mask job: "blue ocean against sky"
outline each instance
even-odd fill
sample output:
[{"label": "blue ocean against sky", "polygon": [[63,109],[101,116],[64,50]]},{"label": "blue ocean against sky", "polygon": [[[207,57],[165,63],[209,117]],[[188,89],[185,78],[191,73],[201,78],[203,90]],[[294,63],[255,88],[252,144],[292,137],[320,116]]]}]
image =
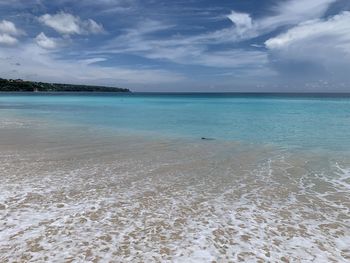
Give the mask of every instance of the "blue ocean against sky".
[{"label": "blue ocean against sky", "polygon": [[136,133],[148,136],[165,136],[195,139],[204,137],[219,140],[236,141],[246,143],[273,144],[278,146],[340,150],[346,150],[350,148],[349,132],[350,128],[350,97],[340,97],[335,95],[249,94],[149,94],[136,93],[130,94],[116,94],[37,94],[33,95],[13,94],[0,95],[0,116],[4,116],[9,113],[24,117],[36,118],[82,125],[92,128],[111,129],[124,133]]}]

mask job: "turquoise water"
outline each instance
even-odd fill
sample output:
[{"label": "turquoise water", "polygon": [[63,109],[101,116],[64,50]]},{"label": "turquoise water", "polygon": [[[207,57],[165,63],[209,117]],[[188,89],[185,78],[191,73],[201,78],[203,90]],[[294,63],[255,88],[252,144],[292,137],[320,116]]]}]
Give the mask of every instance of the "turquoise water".
[{"label": "turquoise water", "polygon": [[350,147],[349,133],[350,129],[350,97],[308,96],[241,94],[107,94],[0,94],[0,117],[10,113],[19,116],[41,118],[97,127],[104,129],[115,129],[122,132],[133,132],[167,136],[194,138],[208,137],[218,140],[230,140],[248,143],[274,144],[279,146],[316,148],[346,150]]}]

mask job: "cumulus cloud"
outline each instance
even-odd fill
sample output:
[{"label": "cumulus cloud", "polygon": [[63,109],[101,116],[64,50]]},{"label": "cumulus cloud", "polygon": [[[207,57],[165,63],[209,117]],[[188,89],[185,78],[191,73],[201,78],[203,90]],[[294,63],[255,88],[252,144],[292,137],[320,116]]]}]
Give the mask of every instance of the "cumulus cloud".
[{"label": "cumulus cloud", "polygon": [[10,45],[14,45],[18,43],[18,41],[17,37],[23,34],[24,34],[24,32],[16,27],[15,24],[10,21],[5,20],[1,20],[3,21],[0,21],[0,44],[12,46]]},{"label": "cumulus cloud", "polygon": [[232,11],[230,15],[228,15],[228,18],[235,24],[237,32],[240,34],[244,34],[247,30],[250,30],[253,26],[253,22],[251,17],[249,14]]},{"label": "cumulus cloud", "polygon": [[269,16],[259,19],[255,22],[256,24],[257,30],[265,31],[266,30],[273,30],[281,26],[290,25],[294,25],[307,20],[316,19],[324,15],[325,12],[327,11],[331,4],[335,3],[338,0],[306,0],[302,1],[298,0],[290,0],[286,2],[281,2],[272,8],[273,15]]},{"label": "cumulus cloud", "polygon": [[[67,0],[58,0],[52,5],[40,0],[13,0],[16,11],[28,2],[28,6],[40,3],[39,10],[44,11],[37,21],[59,33],[59,35],[41,28],[28,27],[32,47],[17,42],[22,32],[11,22],[0,19],[0,45],[16,45],[22,67],[12,68],[28,75],[38,72],[49,80],[59,81],[67,79],[74,82],[89,83],[97,82],[107,84],[112,82],[121,83],[163,83],[180,81],[182,75],[175,72],[183,72],[195,79],[196,75],[207,73],[226,78],[239,75],[243,83],[265,80],[275,83],[277,79],[284,83],[293,83],[287,78],[299,79],[309,83],[331,83],[330,78],[337,79],[350,80],[346,71],[350,68],[349,12],[339,13],[339,10],[350,10],[346,0],[295,0],[273,1],[256,17],[253,13],[227,9],[223,9],[226,5],[213,9],[203,4],[197,7],[206,16],[193,16],[194,6],[187,15],[180,9],[154,5],[150,7],[137,0],[89,0],[72,2],[68,9],[80,13],[57,12],[51,10],[67,10]],[[105,17],[104,23],[109,23],[110,33],[95,41],[87,41],[87,35],[104,33],[104,29],[95,17]],[[170,66],[168,70],[151,70],[150,67],[168,67],[168,61],[182,66]],[[124,8],[138,14],[142,9],[143,15],[138,17],[123,13]],[[74,44],[65,51],[58,49],[74,39]],[[216,20],[226,18],[224,29]],[[130,69],[118,66],[122,63],[130,63]],[[114,21],[112,12],[121,12]],[[13,6],[8,3],[4,4],[0,1],[0,6]],[[146,59],[135,59],[136,55]],[[175,7],[182,1],[175,1]],[[320,76],[328,78],[319,81]],[[331,17],[336,11],[340,14]],[[143,65],[136,65],[136,60]],[[33,54],[37,57],[31,61]],[[155,8],[152,12],[147,8]],[[6,72],[6,66],[1,70]],[[76,60],[70,61],[71,56]]]},{"label": "cumulus cloud", "polygon": [[60,46],[60,40],[59,40],[55,38],[48,37],[44,34],[46,33],[41,32],[40,35],[39,33],[35,39],[36,43],[41,47],[47,49],[55,49]]},{"label": "cumulus cloud", "polygon": [[84,20],[77,16],[67,13],[61,12],[53,15],[49,14],[43,15],[39,17],[39,21],[45,25],[52,28],[59,33],[65,35],[71,35],[78,34],[76,35],[96,34],[103,33],[104,29],[102,25],[91,19]]},{"label": "cumulus cloud", "polygon": [[0,31],[1,33],[10,35],[17,36],[23,34],[23,32],[16,27],[14,23],[11,22],[6,20],[2,20],[0,23]]},{"label": "cumulus cloud", "polygon": [[160,38],[153,35],[159,31],[168,30],[170,26],[156,21],[145,21],[134,28],[127,31],[127,33],[114,39],[104,46],[103,51],[121,53],[128,53],[140,55],[147,58],[154,59],[162,59],[169,60],[176,63],[208,66],[215,67],[230,67],[234,68],[241,67],[260,67],[267,64],[267,54],[262,51],[256,52],[250,50],[250,48],[228,49],[217,52],[212,51],[210,47],[214,45],[228,44],[254,38],[264,34],[270,33],[280,27],[293,26],[308,20],[318,18],[324,14],[331,4],[337,0],[305,0],[301,2],[300,0],[288,0],[272,7],[270,15],[254,20],[250,14],[233,11],[226,17],[234,24],[231,27],[202,34],[186,36],[177,35],[165,38]]},{"label": "cumulus cloud", "polygon": [[289,75],[299,68],[310,77],[320,77],[332,77],[337,79],[344,78],[348,78],[348,71],[350,67],[350,12],[343,12],[327,19],[320,19],[312,20],[302,23],[275,37],[271,38],[264,43],[269,50],[272,62],[279,70],[287,69]]},{"label": "cumulus cloud", "polygon": [[13,45],[19,42],[18,41],[15,37],[13,37],[7,34],[0,34],[0,44],[9,45]]},{"label": "cumulus cloud", "polygon": [[283,1],[271,8],[271,15],[259,18],[260,19],[252,19],[250,14],[232,11],[227,17],[235,26],[234,28],[221,30],[215,32],[207,35],[208,40],[222,41],[223,42],[232,41],[236,42],[257,37],[271,32],[280,27],[287,26],[292,26],[311,19],[316,19],[322,16],[327,11],[331,4],[336,2],[338,0],[306,0],[302,1],[298,0],[291,0],[287,1]]},{"label": "cumulus cloud", "polygon": [[344,12],[340,14],[330,18],[327,20],[318,19],[309,21],[302,23],[297,26],[290,29],[286,32],[268,40],[265,42],[266,46],[270,49],[282,49],[297,45],[305,45],[305,43],[310,44],[314,43],[313,46],[319,44],[319,39],[327,40],[326,42],[322,41],[322,47],[326,44],[333,43],[334,48],[343,50],[348,53],[350,52],[350,12]]}]

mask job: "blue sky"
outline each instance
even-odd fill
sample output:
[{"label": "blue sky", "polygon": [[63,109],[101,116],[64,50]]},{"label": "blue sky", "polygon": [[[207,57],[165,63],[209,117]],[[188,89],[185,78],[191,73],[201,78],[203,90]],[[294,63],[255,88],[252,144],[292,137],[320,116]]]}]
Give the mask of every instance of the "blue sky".
[{"label": "blue sky", "polygon": [[175,0],[171,1],[151,0],[84,0],[80,1],[58,0],[0,0],[0,77],[56,82],[94,84],[125,87],[138,91],[297,91],[350,91],[350,0],[219,0]]}]

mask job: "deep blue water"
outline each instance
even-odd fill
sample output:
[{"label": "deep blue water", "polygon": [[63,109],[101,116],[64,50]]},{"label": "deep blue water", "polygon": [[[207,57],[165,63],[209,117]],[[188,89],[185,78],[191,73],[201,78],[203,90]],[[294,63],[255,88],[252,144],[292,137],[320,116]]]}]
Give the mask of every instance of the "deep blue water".
[{"label": "deep blue water", "polygon": [[84,125],[106,129],[113,129],[117,131],[159,134],[163,136],[171,136],[189,138],[196,138],[207,137],[219,140],[230,140],[248,143],[273,144],[289,147],[299,147],[344,150],[350,149],[350,97],[343,94],[297,94],[160,94],[113,94],[109,93],[101,94],[86,93],[74,94],[0,94],[0,119],[7,115],[51,120]]}]

